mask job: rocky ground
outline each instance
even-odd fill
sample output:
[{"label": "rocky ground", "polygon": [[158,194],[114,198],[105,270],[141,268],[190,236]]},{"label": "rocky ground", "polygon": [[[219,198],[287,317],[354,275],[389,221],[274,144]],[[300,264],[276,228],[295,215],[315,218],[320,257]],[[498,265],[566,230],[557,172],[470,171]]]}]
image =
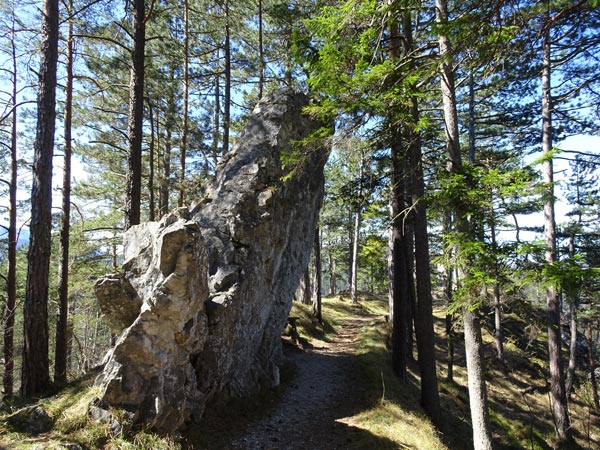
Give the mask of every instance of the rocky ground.
[{"label": "rocky ground", "polygon": [[[216,450],[336,450],[390,448],[389,442],[376,442],[380,440],[352,425],[352,415],[369,408],[368,401],[360,390],[365,382],[355,351],[360,328],[373,317],[360,315],[343,323],[338,334],[332,335],[330,341],[324,347],[301,350],[292,347],[285,349],[291,369],[283,378],[280,392],[266,404],[257,405],[263,412],[246,410],[247,417],[224,419],[213,419],[210,424],[205,424],[197,440],[205,443],[195,444],[192,448]],[[206,442],[205,437],[219,435],[216,442]],[[234,416],[244,413],[236,412]]]}]

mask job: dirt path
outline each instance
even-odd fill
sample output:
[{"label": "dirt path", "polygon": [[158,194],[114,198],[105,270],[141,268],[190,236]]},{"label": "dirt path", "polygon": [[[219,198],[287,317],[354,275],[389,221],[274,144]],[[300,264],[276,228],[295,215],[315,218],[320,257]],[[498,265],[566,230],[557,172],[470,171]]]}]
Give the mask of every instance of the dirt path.
[{"label": "dirt path", "polygon": [[284,381],[281,394],[266,412],[250,420],[239,430],[232,429],[224,430],[230,437],[227,443],[222,442],[218,447],[213,445],[210,450],[222,449],[235,450],[336,450],[393,448],[388,441],[383,442],[364,431],[350,425],[348,418],[370,407],[361,389],[365,382],[364,376],[355,353],[360,328],[370,321],[374,320],[375,316],[358,316],[347,321],[341,325],[339,334],[333,335],[326,346],[303,351],[296,349],[286,349],[286,356],[293,366],[293,378],[288,382]]}]

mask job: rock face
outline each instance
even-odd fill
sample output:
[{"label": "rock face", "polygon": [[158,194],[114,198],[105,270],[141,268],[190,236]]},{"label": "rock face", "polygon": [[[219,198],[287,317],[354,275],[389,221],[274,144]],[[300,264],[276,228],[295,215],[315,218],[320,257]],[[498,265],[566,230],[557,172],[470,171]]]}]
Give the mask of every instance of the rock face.
[{"label": "rock face", "polygon": [[109,404],[124,407],[135,414],[135,419],[167,432],[180,428],[187,420],[201,417],[208,401],[245,395],[264,387],[278,384],[281,359],[281,333],[286,323],[293,295],[309,257],[323,190],[323,167],[328,153],[322,145],[296,144],[321,126],[301,112],[308,101],[304,95],[281,89],[264,98],[256,107],[237,143],[218,169],[216,182],[205,198],[189,211],[181,209],[165,217],[158,223],[148,223],[133,227],[125,234],[125,257],[122,273],[103,278],[96,283],[96,294],[111,329],[120,336],[106,358],[104,370],[97,381],[103,388],[103,400]]}]

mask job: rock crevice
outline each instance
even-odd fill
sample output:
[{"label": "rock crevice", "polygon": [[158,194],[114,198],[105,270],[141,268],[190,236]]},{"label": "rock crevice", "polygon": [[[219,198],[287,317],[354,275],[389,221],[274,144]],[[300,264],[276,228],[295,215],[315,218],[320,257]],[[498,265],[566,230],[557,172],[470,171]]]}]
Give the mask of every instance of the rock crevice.
[{"label": "rock crevice", "polygon": [[[294,291],[308,262],[323,191],[323,168],[327,155],[324,146],[302,144],[321,124],[311,119],[301,111],[308,103],[306,96],[285,89],[269,94],[257,105],[238,141],[218,169],[215,183],[200,202],[189,210],[181,209],[165,217],[158,223],[148,223],[133,227],[124,235],[125,257],[122,273],[103,278],[96,283],[96,294],[113,332],[119,335],[116,345],[108,354],[103,372],[97,381],[103,388],[104,400],[109,404],[125,407],[134,413],[136,419],[163,431],[174,431],[191,419],[202,415],[208,401],[243,395],[278,383],[281,360],[281,333],[286,323]],[[296,161],[293,165],[283,161],[290,156]]]}]

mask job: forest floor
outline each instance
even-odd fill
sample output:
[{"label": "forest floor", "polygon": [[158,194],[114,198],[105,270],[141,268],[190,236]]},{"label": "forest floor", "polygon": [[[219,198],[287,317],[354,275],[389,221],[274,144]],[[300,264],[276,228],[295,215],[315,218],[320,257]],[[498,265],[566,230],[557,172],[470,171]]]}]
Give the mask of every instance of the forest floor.
[{"label": "forest floor", "polygon": [[[382,433],[373,432],[372,428],[382,427],[393,430],[388,423],[374,424],[369,412],[386,406],[384,373],[376,369],[375,375],[368,360],[372,353],[364,348],[369,345],[369,330],[384,329],[386,319],[381,309],[366,308],[360,305],[353,305],[347,300],[329,301],[326,307],[329,321],[323,325],[308,322],[311,315],[306,307],[296,304],[291,314],[298,314],[300,335],[295,341],[285,339],[284,352],[287,362],[282,373],[281,385],[269,395],[251,400],[241,401],[205,418],[202,425],[186,438],[189,449],[200,450],[340,450],[416,448],[406,447]],[[444,448],[430,424],[424,420],[421,432],[430,436],[418,438],[419,432],[408,432],[425,443],[427,449]],[[396,421],[398,417],[385,410],[386,421]],[[380,347],[386,347],[379,333],[374,339]],[[422,424],[416,419],[417,427]]]},{"label": "forest floor", "polygon": [[[288,345],[284,348],[288,366],[283,375],[283,384],[275,399],[276,404],[268,405],[264,413],[245,420],[228,420],[226,428],[220,432],[206,434],[223,437],[220,442],[210,442],[196,447],[214,450],[218,448],[236,450],[339,450],[364,448],[387,448],[377,438],[352,425],[351,416],[369,407],[368,400],[362,390],[368,380],[356,355],[360,330],[371,321],[377,320],[377,316],[364,312],[339,324],[341,332],[332,335],[329,341],[320,346],[309,346],[304,350]],[[372,440],[371,445],[366,447],[365,439]],[[223,420],[216,420],[222,426]],[[215,427],[215,420],[210,423]]]},{"label": "forest floor", "polygon": [[[395,450],[409,448],[415,450],[472,450],[464,350],[462,346],[460,320],[455,325],[454,377],[451,381],[446,378],[448,349],[445,333],[445,310],[442,304],[435,307],[436,348],[441,405],[444,423],[440,431],[435,429],[421,408],[418,369],[414,361],[409,364],[408,379],[401,383],[392,371],[388,346],[389,330],[386,320],[388,306],[386,297],[365,294],[357,306],[344,297],[324,298],[322,324],[315,319],[309,306],[294,303],[290,316],[296,317],[297,335],[287,329],[283,337],[286,362],[282,368],[280,385],[257,396],[233,401],[220,407],[211,405],[200,424],[192,424],[186,432],[172,436],[161,436],[144,429],[132,429],[114,437],[109,423],[97,423],[89,418],[86,412],[91,399],[100,393],[93,385],[94,373],[75,381],[55,395],[40,401],[55,423],[51,432],[32,435],[12,431],[3,424],[0,416],[0,449],[31,450],[51,450],[68,448],[118,450]],[[528,449],[535,450],[552,450],[554,435],[549,399],[543,314],[533,308],[513,306],[513,311],[505,315],[506,361],[500,365],[494,358],[493,336],[488,323],[483,329],[492,432],[496,450]],[[589,384],[582,374],[569,406],[574,434],[582,449],[595,450],[600,449],[600,417],[590,405]],[[77,447],[66,447],[66,443],[78,443]]]}]

